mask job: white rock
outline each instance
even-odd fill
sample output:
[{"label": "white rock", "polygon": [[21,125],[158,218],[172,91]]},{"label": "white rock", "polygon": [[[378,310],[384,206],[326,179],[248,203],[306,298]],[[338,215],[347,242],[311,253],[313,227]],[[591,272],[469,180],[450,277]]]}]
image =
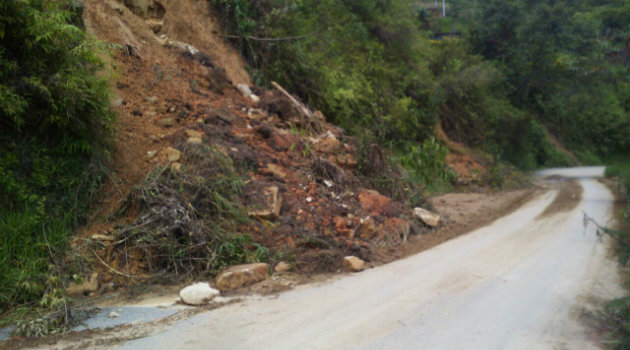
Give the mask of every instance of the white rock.
[{"label": "white rock", "polygon": [[248,97],[251,99],[254,104],[258,104],[260,101],[260,97],[258,97],[258,96],[254,94],[250,94]]},{"label": "white rock", "polygon": [[169,40],[167,45],[171,47],[173,47],[186,52],[192,55],[199,53],[199,50],[198,50],[193,46],[189,44],[182,42],[171,40]]},{"label": "white rock", "polygon": [[237,88],[245,97],[252,95],[252,92],[247,84],[239,83],[241,84],[237,84]]},{"label": "white rock", "polygon": [[440,216],[427,210],[422,208],[418,207],[414,208],[414,214],[419,217],[422,222],[429,226],[434,227],[438,226],[440,222]]},{"label": "white rock", "polygon": [[190,285],[182,289],[179,294],[183,302],[190,305],[201,305],[206,304],[221,293],[218,290],[211,288],[209,284],[204,282],[194,284]]},{"label": "white rock", "polygon": [[110,318],[115,318],[119,317],[119,313],[118,313],[114,311],[113,311],[109,313],[108,316]]},{"label": "white rock", "polygon": [[153,150],[149,150],[151,151],[147,151],[147,155],[148,159],[152,159],[153,158],[157,155],[157,151]]}]

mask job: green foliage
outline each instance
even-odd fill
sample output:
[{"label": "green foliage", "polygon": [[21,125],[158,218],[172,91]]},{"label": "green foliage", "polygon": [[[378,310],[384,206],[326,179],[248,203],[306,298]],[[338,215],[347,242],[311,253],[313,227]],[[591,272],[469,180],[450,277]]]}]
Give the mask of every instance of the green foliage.
[{"label": "green foliage", "polygon": [[109,95],[106,81],[94,75],[102,66],[94,50],[95,46],[78,26],[80,16],[70,1],[53,1],[18,0],[0,2],[0,237],[2,249],[0,258],[3,280],[0,290],[0,313],[26,302],[41,300],[45,306],[54,306],[52,284],[49,265],[53,254],[60,254],[65,244],[67,235],[82,221],[104,171],[103,163],[107,155],[108,139],[113,116],[109,109]]},{"label": "green foliage", "polygon": [[[606,167],[605,176],[611,178],[616,178],[620,186],[618,191],[626,196],[625,207],[621,213],[617,213],[621,229],[617,230],[606,228],[603,230],[615,239],[617,256],[619,261],[622,266],[626,266],[630,260],[630,162],[628,162],[628,154],[617,154],[608,160],[609,165]],[[630,345],[630,297],[627,296],[613,300],[607,304],[602,312],[602,327],[605,333],[604,345],[605,343],[609,349],[627,349]]]},{"label": "green foliage", "polygon": [[408,170],[415,181],[430,186],[430,192],[441,192],[450,188],[450,184],[457,176],[445,167],[446,157],[448,153],[448,149],[433,138],[425,140],[421,145],[413,144],[408,144],[401,149],[399,158],[400,164]]},{"label": "green foliage", "polygon": [[[516,34],[530,32],[532,40],[550,34],[536,29],[547,16],[561,16],[559,7],[539,11],[528,17],[527,27],[517,28],[527,8],[519,2],[496,3],[496,8],[484,5],[475,6],[457,2],[453,4],[455,17],[446,19],[431,18],[427,11],[401,0],[365,1],[328,0],[324,1],[261,1],[251,6],[240,0],[215,0],[214,5],[224,16],[228,29],[249,59],[258,83],[263,84],[275,80],[326,115],[330,120],[356,135],[370,134],[367,144],[377,143],[386,149],[412,149],[414,144],[421,144],[434,135],[434,127],[439,121],[450,138],[487,151],[526,170],[549,165],[565,165],[570,163],[548,140],[541,124],[556,134],[571,133],[575,140],[593,136],[593,129],[585,126],[593,117],[605,125],[609,119],[623,126],[622,107],[617,98],[620,86],[609,91],[616,109],[581,115],[579,123],[572,123],[569,117],[581,107],[560,111],[567,103],[555,105],[547,101],[539,106],[522,103],[521,96],[542,96],[538,91],[562,77],[570,77],[582,60],[574,60],[574,56],[542,55],[552,44],[546,45],[523,59],[520,50],[530,50],[524,44],[515,49],[499,40],[523,40]],[[531,74],[537,72],[524,59],[544,59],[549,64],[540,73],[557,72],[536,82],[527,77],[529,83],[519,85],[526,67]],[[572,34],[571,47],[581,47],[591,42],[588,30],[594,23],[591,18],[577,19],[583,31]],[[602,150],[616,149],[624,142],[625,130],[616,127],[614,138],[580,144],[587,148],[608,143]],[[430,40],[430,30],[471,32],[469,36]],[[565,35],[552,42],[565,41]],[[406,161],[405,166],[419,163]],[[602,100],[593,96],[588,101]]]},{"label": "green foliage", "polygon": [[[627,78],[630,73],[627,52],[627,15],[630,11],[630,1],[620,0],[605,3],[598,1],[506,1],[491,0],[478,3],[470,20],[469,39],[475,52],[503,66],[507,81],[510,101],[513,105],[535,117],[538,122],[546,126],[576,153],[584,155],[587,163],[630,148],[630,86]],[[625,13],[625,21],[620,18],[621,13]]]},{"label": "green foliage", "polygon": [[253,241],[251,235],[245,234],[243,235],[235,235],[227,239],[220,244],[217,250],[217,257],[213,262],[213,268],[216,272],[228,266],[245,263],[265,262],[269,260],[269,254],[267,249],[263,246]]},{"label": "green foliage", "polygon": [[609,349],[618,350],[628,349],[630,345],[630,323],[627,321],[630,320],[630,297],[622,297],[614,300],[608,303],[605,307],[603,314],[606,320],[605,329],[606,334],[603,342]]}]

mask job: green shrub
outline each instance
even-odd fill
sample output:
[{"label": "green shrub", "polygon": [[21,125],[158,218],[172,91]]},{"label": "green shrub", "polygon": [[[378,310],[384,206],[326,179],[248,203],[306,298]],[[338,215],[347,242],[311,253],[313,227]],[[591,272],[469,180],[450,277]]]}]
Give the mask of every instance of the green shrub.
[{"label": "green shrub", "polygon": [[0,257],[3,280],[0,290],[0,313],[24,303],[41,300],[52,289],[49,266],[54,255],[62,255],[67,236],[84,220],[90,202],[104,173],[113,115],[109,108],[109,94],[107,82],[95,74],[102,66],[95,52],[96,46],[78,26],[80,15],[71,1],[17,0],[0,2],[0,238],[2,242]]},{"label": "green shrub", "polygon": [[401,165],[408,169],[415,181],[429,187],[429,192],[443,192],[450,189],[450,184],[457,176],[446,168],[446,157],[449,150],[434,138],[426,139],[421,145],[412,144],[408,144],[401,149],[399,159]]}]

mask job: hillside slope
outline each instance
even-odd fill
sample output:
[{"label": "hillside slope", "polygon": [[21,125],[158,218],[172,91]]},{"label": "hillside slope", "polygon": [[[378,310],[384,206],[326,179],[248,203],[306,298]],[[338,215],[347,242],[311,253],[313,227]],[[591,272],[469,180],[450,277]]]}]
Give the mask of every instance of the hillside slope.
[{"label": "hillside slope", "polygon": [[[525,190],[505,196],[491,195],[492,201],[481,195],[461,206],[458,218],[443,217],[440,232],[423,224],[409,207],[371,189],[356,170],[359,160],[357,140],[327,122],[321,113],[308,110],[280,87],[270,90],[252,88],[260,99],[248,97],[236,88],[239,84],[251,84],[243,63],[235,50],[223,42],[209,9],[197,1],[146,2],[146,8],[128,7],[113,0],[100,1],[90,0],[85,3],[84,17],[87,29],[100,40],[119,45],[111,60],[116,109],[119,113],[112,159],[112,173],[89,223],[72,243],[74,250],[92,262],[85,272],[96,268],[102,285],[116,288],[140,281],[175,275],[182,279],[212,275],[225,265],[262,260],[274,264],[285,259],[300,273],[334,272],[341,268],[342,256],[353,255],[375,265],[431,246],[498,217],[527,195]],[[475,174],[464,168],[463,176],[479,176],[480,167],[468,156],[462,155]],[[461,199],[453,197],[436,205],[443,207]],[[422,198],[416,198],[416,202],[432,206]],[[178,249],[184,252],[182,257],[171,252]]]}]

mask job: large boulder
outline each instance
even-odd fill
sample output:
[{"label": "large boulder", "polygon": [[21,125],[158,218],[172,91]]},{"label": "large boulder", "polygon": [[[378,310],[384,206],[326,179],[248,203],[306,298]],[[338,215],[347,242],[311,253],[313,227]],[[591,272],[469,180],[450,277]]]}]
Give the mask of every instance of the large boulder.
[{"label": "large boulder", "polygon": [[211,288],[209,284],[204,282],[194,284],[190,285],[182,289],[179,294],[181,299],[185,304],[192,305],[202,305],[206,304],[221,293],[218,290]]},{"label": "large boulder", "polygon": [[438,214],[433,213],[427,210],[422,208],[417,207],[415,208],[414,209],[414,215],[416,215],[422,222],[431,227],[436,227],[440,224],[441,218]]},{"label": "large boulder", "polygon": [[259,282],[265,280],[267,277],[268,264],[264,263],[256,263],[252,264],[247,264],[231,266],[222,271],[216,278],[216,285],[219,290],[224,291],[232,290]]}]

